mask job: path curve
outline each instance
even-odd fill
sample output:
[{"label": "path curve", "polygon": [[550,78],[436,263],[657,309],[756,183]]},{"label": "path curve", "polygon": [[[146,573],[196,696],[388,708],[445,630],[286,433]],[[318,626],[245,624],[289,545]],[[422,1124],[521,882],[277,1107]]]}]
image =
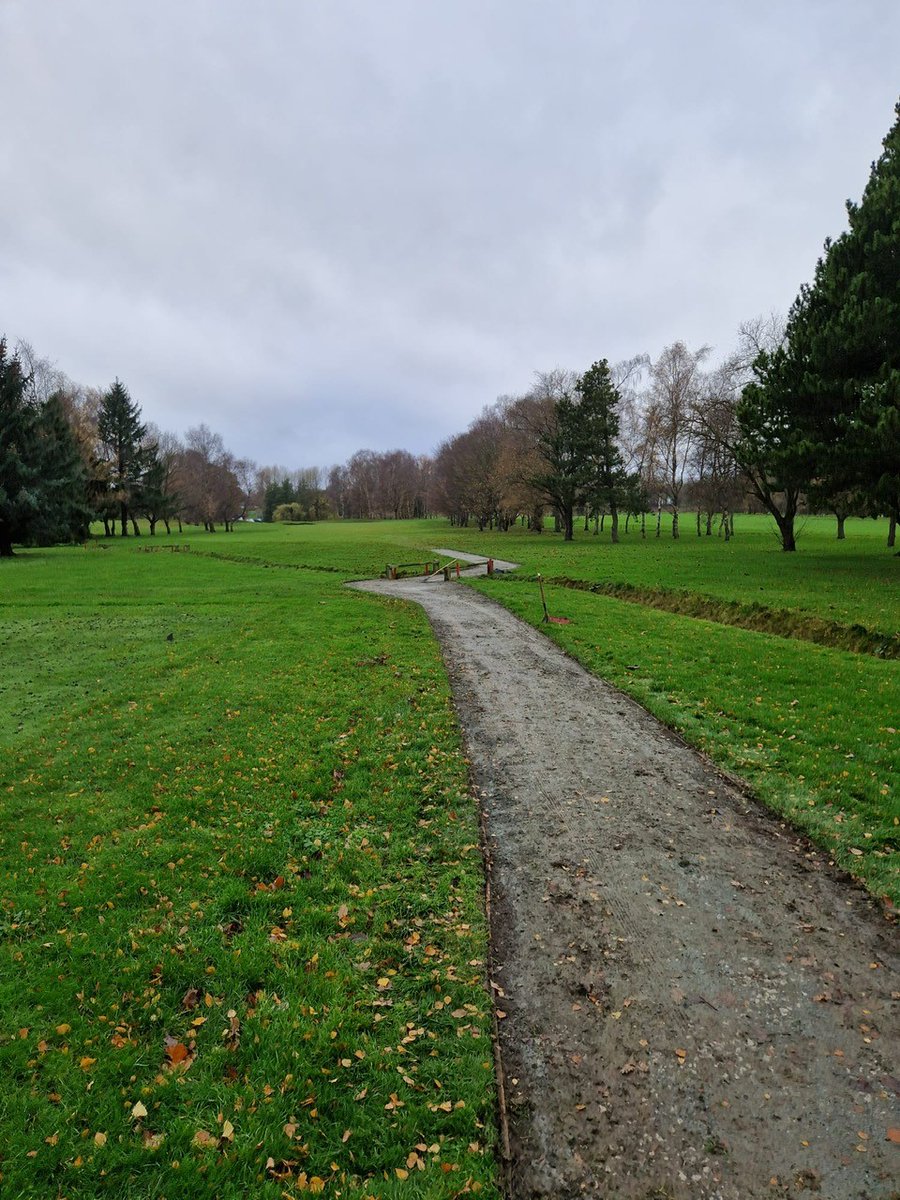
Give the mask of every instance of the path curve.
[{"label": "path curve", "polygon": [[891,1003],[900,988],[895,927],[863,892],[832,871],[806,840],[781,826],[636,704],[583,669],[545,637],[484,596],[456,583],[367,581],[352,586],[422,604],[441,643],[486,825],[492,887],[491,976],[495,989],[512,1153],[508,1184],[513,1198],[634,1197],[643,1200],[768,1200],[806,1195],[831,1200],[879,1200],[896,1196],[900,1167],[898,1029]]}]

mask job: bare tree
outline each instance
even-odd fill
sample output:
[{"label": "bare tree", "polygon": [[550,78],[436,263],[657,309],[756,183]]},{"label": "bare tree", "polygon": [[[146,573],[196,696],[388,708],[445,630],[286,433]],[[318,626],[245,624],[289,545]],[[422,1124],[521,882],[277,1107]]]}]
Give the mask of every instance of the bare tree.
[{"label": "bare tree", "polygon": [[651,368],[651,403],[657,435],[657,458],[661,477],[672,513],[672,537],[679,538],[679,513],[682,493],[688,474],[696,428],[695,419],[696,401],[702,386],[701,365],[710,354],[710,347],[704,346],[691,353],[682,341],[677,341],[664,349]]}]

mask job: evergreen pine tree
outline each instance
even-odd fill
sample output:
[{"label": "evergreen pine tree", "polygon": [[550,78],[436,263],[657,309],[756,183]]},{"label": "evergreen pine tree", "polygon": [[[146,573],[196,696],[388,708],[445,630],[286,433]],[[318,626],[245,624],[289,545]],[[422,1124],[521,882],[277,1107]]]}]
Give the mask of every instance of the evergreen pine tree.
[{"label": "evergreen pine tree", "polygon": [[87,495],[87,472],[59,394],[54,392],[40,409],[38,424],[38,440],[40,471],[40,508],[33,535],[37,544],[46,545],[62,542],[84,540],[89,535],[90,511]]},{"label": "evergreen pine tree", "polygon": [[108,458],[110,469],[110,488],[118,505],[122,537],[126,536],[129,512],[139,485],[144,467],[142,444],[146,434],[146,426],[140,422],[140,407],[133,401],[124,385],[117,379],[103,397],[98,417],[98,437]]},{"label": "evergreen pine tree", "polygon": [[867,493],[874,509],[890,513],[893,529],[900,514],[900,106],[898,102],[893,126],[883,141],[883,152],[874,164],[860,203],[847,202],[849,229],[832,243],[827,243],[812,286],[808,322],[809,357],[804,393],[814,399],[817,435],[814,444],[818,482],[827,493],[860,489]]},{"label": "evergreen pine tree", "polygon": [[0,341],[0,558],[13,556],[13,543],[29,540],[40,512],[40,458],[38,440],[38,407],[28,396],[27,378],[16,355],[8,355],[6,341],[4,337]]},{"label": "evergreen pine tree", "polygon": [[619,511],[626,499],[628,492],[628,480],[618,442],[620,423],[618,407],[621,399],[612,379],[606,359],[594,363],[579,379],[576,388],[580,396],[579,413],[590,478],[586,488],[588,497],[602,510],[609,512],[611,520],[611,539],[614,544],[619,541],[618,530]]}]

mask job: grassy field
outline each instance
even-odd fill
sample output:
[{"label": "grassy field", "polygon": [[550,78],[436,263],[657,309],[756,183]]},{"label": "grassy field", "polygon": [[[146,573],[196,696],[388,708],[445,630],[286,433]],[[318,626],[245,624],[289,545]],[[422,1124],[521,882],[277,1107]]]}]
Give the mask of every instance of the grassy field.
[{"label": "grassy field", "polygon": [[[549,607],[572,624],[545,628],[559,643],[730,769],[873,890],[898,902],[900,664],[809,642],[801,624],[789,638],[662,610],[646,602],[649,589],[759,607],[897,634],[900,560],[883,549],[883,526],[851,522],[847,543],[834,542],[832,523],[808,522],[797,555],[781,555],[764,521],[738,517],[737,539],[626,540],[619,548],[583,532],[567,547],[558,536],[452,530],[445,521],[244,528],[235,533],[118,540],[105,548],[28,551],[0,565],[0,1012],[0,1194],[15,1197],[277,1197],[305,1192],[356,1198],[498,1196],[493,1157],[493,1083],[478,826],[439,654],[422,613],[402,604],[346,591],[341,584],[446,545],[516,559],[527,574],[632,586],[641,602],[550,585]],[[476,584],[536,625],[542,616],[537,586],[508,577]]]},{"label": "grassy field", "polygon": [[[494,1195],[493,1075],[478,827],[438,651],[421,612],[342,589],[342,573],[274,569],[187,553],[151,552],[131,539],[107,549],[32,551],[0,564],[0,795],[2,802],[0,997],[0,1194],[11,1197],[274,1197],[306,1191],[337,1197]],[[171,542],[296,560],[296,532],[253,529],[232,538],[172,538]]]}]

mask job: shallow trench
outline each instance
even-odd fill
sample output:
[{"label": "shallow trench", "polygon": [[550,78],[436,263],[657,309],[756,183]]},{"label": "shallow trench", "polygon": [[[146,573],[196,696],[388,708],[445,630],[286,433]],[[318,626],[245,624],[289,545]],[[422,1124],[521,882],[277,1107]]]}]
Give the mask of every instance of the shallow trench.
[{"label": "shallow trench", "polygon": [[510,1157],[504,1165],[508,1194],[518,1200],[540,1197],[718,1198],[732,1200],[810,1195],[839,1200],[873,1200],[900,1195],[900,1126],[896,1003],[900,990],[895,927],[860,889],[829,869],[815,849],[734,787],[641,708],[571,660],[548,639],[475,590],[453,583],[406,580],[352,585],[423,605],[442,647],[484,817],[491,888],[491,980],[498,1010],[499,1049]]}]

